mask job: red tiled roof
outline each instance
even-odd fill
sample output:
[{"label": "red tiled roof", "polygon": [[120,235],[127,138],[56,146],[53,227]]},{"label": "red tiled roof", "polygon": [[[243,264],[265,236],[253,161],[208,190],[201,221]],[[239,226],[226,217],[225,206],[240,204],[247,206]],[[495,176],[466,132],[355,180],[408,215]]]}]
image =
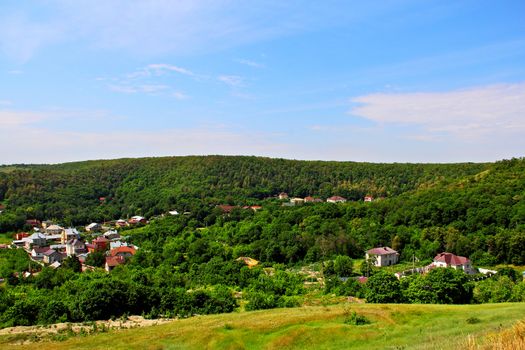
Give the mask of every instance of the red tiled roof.
[{"label": "red tiled roof", "polygon": [[237,207],[230,205],[218,205],[219,208],[225,213],[229,213],[234,209]]},{"label": "red tiled roof", "polygon": [[451,253],[446,252],[438,254],[434,259],[434,262],[443,262],[447,264],[447,265],[456,266],[467,264],[469,261],[469,259],[465,257],[455,255]]},{"label": "red tiled roof", "polygon": [[120,246],[122,247],[118,247],[111,250],[110,253],[111,256],[116,256],[120,254],[127,253],[133,255],[137,252],[136,251],[134,248],[127,246]]},{"label": "red tiled roof", "polygon": [[105,237],[101,235],[102,236],[97,237],[94,241],[93,239],[93,242],[101,243],[104,242],[108,242],[109,240]]},{"label": "red tiled roof", "polygon": [[370,255],[382,255],[393,254],[397,254],[397,251],[396,251],[389,247],[378,247],[369,250],[366,252]]},{"label": "red tiled roof", "polygon": [[327,199],[329,200],[336,201],[347,200],[343,197],[339,196],[333,196],[329,198]]},{"label": "red tiled roof", "polygon": [[124,257],[120,256],[109,256],[107,257],[106,258],[106,264],[111,267],[114,267],[124,263],[125,261]]}]

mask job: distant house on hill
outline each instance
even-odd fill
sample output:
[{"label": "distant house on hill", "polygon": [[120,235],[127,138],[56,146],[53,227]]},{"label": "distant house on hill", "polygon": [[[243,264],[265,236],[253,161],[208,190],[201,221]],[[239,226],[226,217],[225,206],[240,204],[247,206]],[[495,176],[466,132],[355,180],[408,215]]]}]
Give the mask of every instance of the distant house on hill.
[{"label": "distant house on hill", "polygon": [[131,224],[136,224],[143,223],[147,223],[147,221],[144,217],[140,216],[134,216],[128,221],[130,225]]},{"label": "distant house on hill", "polygon": [[120,219],[116,221],[116,226],[121,227],[123,227],[128,226],[128,222],[126,220]]},{"label": "distant house on hill", "polygon": [[64,228],[58,225],[54,225],[54,224],[45,228],[46,233],[49,235],[60,235],[64,230]]},{"label": "distant house on hill", "polygon": [[373,201],[373,197],[371,196],[365,196],[364,198],[364,202],[371,202]]},{"label": "distant house on hill", "polygon": [[235,208],[237,208],[236,206],[223,204],[224,205],[220,205],[216,206],[223,212],[221,213],[227,214],[231,213]]},{"label": "distant house on hill", "polygon": [[333,196],[325,200],[329,203],[345,203],[347,201],[344,197],[338,196]]},{"label": "distant house on hill", "polygon": [[43,259],[44,263],[48,264],[52,264],[55,262],[60,262],[64,259],[64,255],[58,252],[53,249],[50,249],[45,252],[44,253]]},{"label": "distant house on hill", "polygon": [[86,231],[91,232],[97,232],[102,230],[102,225],[94,222],[90,224],[85,227]]},{"label": "distant house on hill", "polygon": [[23,239],[25,242],[26,249],[30,249],[34,246],[37,246],[42,247],[47,245],[47,236],[39,232],[35,232],[35,233],[28,237]]},{"label": "distant house on hill", "polygon": [[366,253],[366,260],[371,259],[374,261],[374,265],[380,267],[384,266],[388,266],[396,264],[399,260],[399,253],[391,248],[389,247],[379,247],[368,250]]},{"label": "distant house on hill", "polygon": [[437,255],[434,259],[430,267],[450,267],[456,269],[460,269],[467,273],[471,274],[476,272],[472,267],[470,260],[467,258],[462,256],[458,256],[454,254],[446,252],[444,252]]},{"label": "distant house on hill", "polygon": [[44,254],[51,249],[48,247],[34,247],[31,251],[31,258],[34,260],[41,260],[44,258]]},{"label": "distant house on hill", "polygon": [[290,203],[293,203],[295,205],[302,204],[304,203],[304,199],[303,198],[295,197],[291,199],[290,198]]},{"label": "distant house on hill", "polygon": [[288,194],[284,192],[281,192],[278,196],[279,199],[281,200],[286,199],[288,198]]},{"label": "distant house on hill", "polygon": [[136,251],[137,250],[133,247],[127,246],[121,246],[117,248],[115,248],[110,250],[110,256],[121,256],[127,258],[131,257],[131,256],[135,255]]},{"label": "distant house on hill", "polygon": [[136,250],[134,247],[126,246],[121,246],[111,250],[109,256],[106,257],[105,269],[109,272],[117,266],[125,263],[127,259],[136,254]]}]

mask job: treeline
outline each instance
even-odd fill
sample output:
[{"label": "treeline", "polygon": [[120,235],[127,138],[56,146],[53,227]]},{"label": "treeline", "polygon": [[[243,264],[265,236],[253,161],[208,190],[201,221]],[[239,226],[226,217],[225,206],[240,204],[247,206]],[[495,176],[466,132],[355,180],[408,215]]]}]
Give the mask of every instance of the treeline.
[{"label": "treeline", "polygon": [[119,266],[109,274],[102,270],[80,273],[80,264],[76,258],[67,258],[60,269],[54,270],[45,266],[38,274],[28,277],[18,273],[24,260],[26,267],[29,262],[27,255],[21,250],[0,250],[0,260],[6,263],[0,272],[6,280],[6,285],[0,288],[0,328],[21,325],[47,324],[59,322],[80,322],[115,318],[128,315],[142,315],[147,318],[168,317],[186,317],[194,315],[232,312],[240,303],[234,292],[241,292],[242,298],[247,304],[246,309],[251,310],[278,307],[290,307],[299,305],[299,297],[304,291],[302,277],[274,267],[270,272],[259,267],[250,269],[243,264],[232,260],[224,261],[218,270],[211,262],[207,268],[203,266],[187,266],[173,265],[173,261],[159,263],[148,259],[151,255],[144,251],[128,264]]},{"label": "treeline", "polygon": [[428,187],[440,183],[450,183],[467,176],[476,174],[488,168],[491,164],[380,164],[345,162],[301,161],[238,156],[194,156],[188,157],[148,158],[93,161],[55,165],[35,165],[0,167],[0,203],[6,204],[6,210],[0,218],[0,231],[21,229],[26,219],[56,219],[71,225],[79,225],[94,221],[102,221],[139,215],[151,217],[174,209],[195,212],[217,204],[255,204],[284,190],[292,196],[303,197],[313,195],[325,198],[337,194],[351,200],[361,200],[366,194],[378,197],[391,197],[423,187]]}]

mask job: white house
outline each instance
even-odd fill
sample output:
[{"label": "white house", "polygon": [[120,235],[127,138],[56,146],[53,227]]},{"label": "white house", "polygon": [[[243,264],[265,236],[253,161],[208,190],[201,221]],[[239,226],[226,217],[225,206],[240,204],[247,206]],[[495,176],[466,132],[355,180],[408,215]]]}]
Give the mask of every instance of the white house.
[{"label": "white house", "polygon": [[86,231],[91,232],[97,232],[101,230],[102,229],[102,225],[98,223],[93,222],[85,227]]},{"label": "white house", "polygon": [[366,260],[371,259],[374,261],[374,265],[380,267],[384,266],[388,266],[396,264],[399,260],[399,253],[391,248],[389,247],[380,247],[371,249],[366,252]]},{"label": "white house", "polygon": [[345,203],[347,201],[346,198],[339,196],[333,196],[325,200],[329,203]]},{"label": "white house", "polygon": [[454,254],[445,252],[439,254],[435,257],[431,266],[434,267],[450,267],[456,269],[460,269],[469,274],[475,273],[475,271],[472,267],[470,260],[467,258],[462,256],[458,256]]}]

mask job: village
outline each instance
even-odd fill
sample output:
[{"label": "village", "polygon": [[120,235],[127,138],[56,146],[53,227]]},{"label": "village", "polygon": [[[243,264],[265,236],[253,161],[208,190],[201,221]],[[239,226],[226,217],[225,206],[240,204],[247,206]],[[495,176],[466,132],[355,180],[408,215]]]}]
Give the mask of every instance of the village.
[{"label": "village", "polygon": [[[120,220],[103,224],[92,223],[84,227],[82,233],[76,228],[65,228],[51,221],[27,220],[26,224],[32,227],[33,233],[23,232],[15,234],[11,247],[26,250],[31,260],[42,265],[55,269],[59,268],[64,260],[69,257],[76,257],[82,265],[82,271],[92,270],[96,267],[87,264],[88,256],[95,253],[102,254],[105,260],[104,268],[108,273],[115,267],[125,263],[127,259],[134,255],[139,248],[126,242],[126,238],[118,233],[117,229],[126,226],[147,223],[146,219],[140,216],[135,216],[128,220]],[[25,273],[30,275],[31,271]]]}]

